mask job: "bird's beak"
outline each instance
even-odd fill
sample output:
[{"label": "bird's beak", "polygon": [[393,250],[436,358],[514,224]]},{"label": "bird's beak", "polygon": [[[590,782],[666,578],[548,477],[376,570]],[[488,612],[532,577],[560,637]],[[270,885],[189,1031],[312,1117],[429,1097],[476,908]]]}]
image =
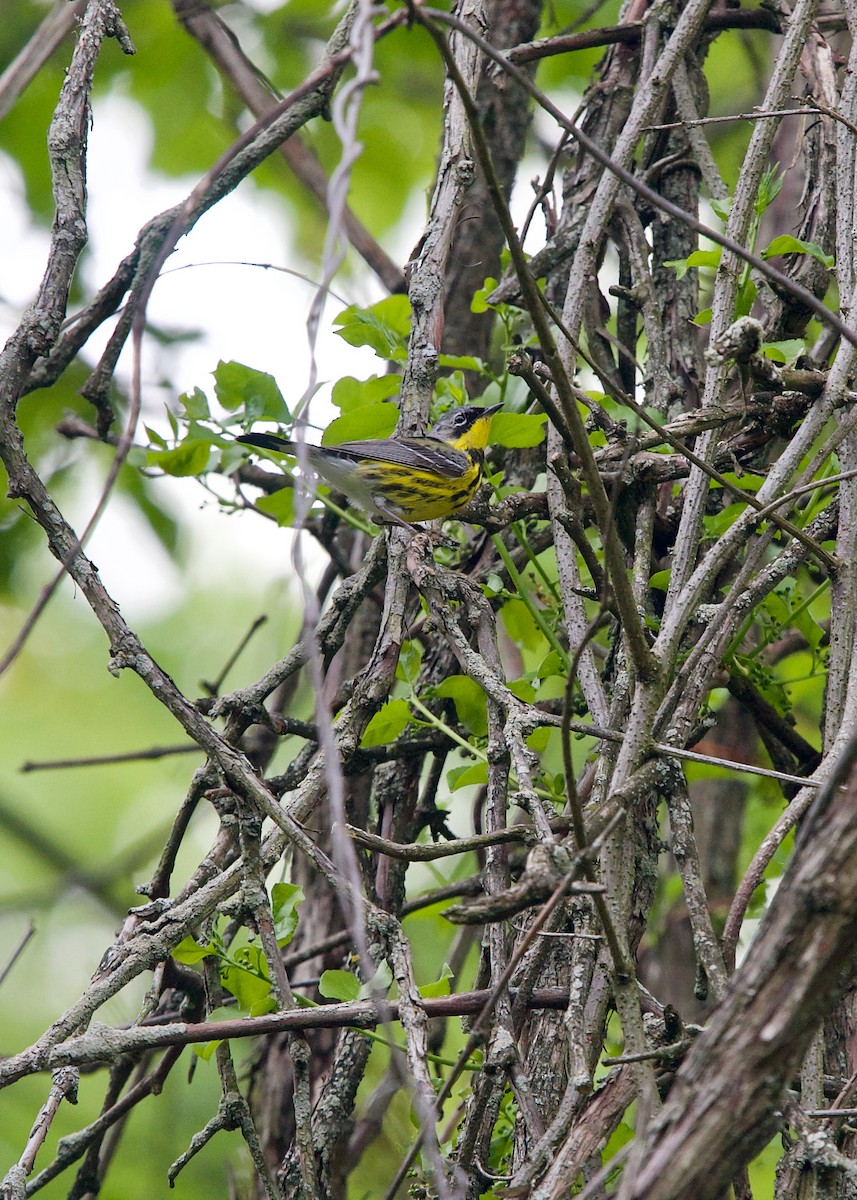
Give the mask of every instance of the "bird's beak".
[{"label": "bird's beak", "polygon": [[483,410],[483,417],[489,417],[503,408],[503,403],[500,403],[493,406],[487,408]]}]

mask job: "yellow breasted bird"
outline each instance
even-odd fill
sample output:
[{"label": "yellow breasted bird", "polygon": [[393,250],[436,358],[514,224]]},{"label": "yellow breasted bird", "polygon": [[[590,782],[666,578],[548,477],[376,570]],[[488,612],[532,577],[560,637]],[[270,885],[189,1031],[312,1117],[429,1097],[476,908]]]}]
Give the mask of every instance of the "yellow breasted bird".
[{"label": "yellow breasted bird", "polygon": [[[486,408],[469,405],[450,410],[441,416],[428,434],[421,437],[398,437],[348,442],[333,446],[303,446],[303,451],[314,472],[331,486],[383,523],[393,523],[413,528],[413,523],[449,517],[467,505],[475,495],[483,479],[484,452],[489,437],[492,415],[503,406],[499,404]],[[273,434],[248,434],[237,438],[241,444],[294,455],[299,454],[296,443]]]}]

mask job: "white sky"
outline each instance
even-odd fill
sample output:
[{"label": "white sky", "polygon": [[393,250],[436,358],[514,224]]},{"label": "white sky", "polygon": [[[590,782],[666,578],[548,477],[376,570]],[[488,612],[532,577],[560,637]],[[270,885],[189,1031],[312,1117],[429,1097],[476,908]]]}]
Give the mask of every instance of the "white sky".
[{"label": "white sky", "polygon": [[[250,179],[206,214],[179,246],[154,289],[148,311],[152,325],[172,330],[198,329],[199,340],[166,348],[149,338],[143,346],[144,421],[168,435],[163,406],[176,400],[161,384],[168,377],[182,390],[200,387],[213,399],[212,371],[219,360],[237,360],[274,374],[288,404],[302,396],[310,377],[310,356],[305,321],[315,292],[312,283],[289,274],[240,264],[271,263],[318,278],[320,270],[301,261],[291,238],[287,208]],[[146,166],[152,135],[147,119],[134,103],[119,96],[98,98],[90,138],[88,175],[90,244],[83,269],[87,295],[103,285],[131,249],[139,229],[149,218],[185,198],[198,179],[174,180],[152,174]],[[226,584],[250,571],[254,578],[280,579],[290,571],[287,534],[252,514],[227,517],[193,480],[165,479],[162,502],[181,515],[192,532],[186,564],[201,581]],[[88,545],[109,589],[132,622],[171,607],[181,585],[181,576],[132,506],[114,501]],[[48,249],[48,233],[31,225],[18,167],[0,156],[0,190],[5,218],[0,224],[0,337],[4,342],[38,288]],[[369,350],[352,348],[334,334],[330,320],[342,309],[339,300],[329,300],[317,342],[318,379],[331,382],[348,374],[364,379],[383,367]],[[419,234],[425,213],[423,192],[418,192],[396,235],[385,240],[388,252],[404,261]],[[384,294],[369,270],[359,265],[352,280],[337,280],[333,287],[351,303],[369,304]],[[83,526],[100,493],[104,475],[94,467],[78,511],[68,514],[78,529]],[[323,386],[311,404],[310,421],[323,427],[334,414]],[[94,363],[112,329],[112,321],[89,342],[83,357]],[[525,163],[517,205],[521,218],[531,200],[530,175]],[[120,360],[117,375],[127,380],[130,370],[130,350]]]},{"label": "white sky", "polygon": [[[310,377],[310,355],[305,322],[314,293],[313,285],[292,275],[238,263],[269,263],[318,275],[300,260],[291,243],[287,209],[248,180],[205,215],[179,246],[154,290],[148,309],[152,325],[173,330],[198,328],[200,339],[165,349],[150,338],[143,344],[144,421],[169,435],[163,407],[176,399],[160,385],[165,376],[177,381],[180,391],[200,387],[213,399],[212,371],[219,359],[241,361],[275,376],[288,404],[299,399]],[[146,160],[151,134],[145,117],[131,101],[111,96],[98,101],[91,137],[88,176],[90,241],[84,272],[87,295],[103,284],[132,247],[138,231],[148,219],[184,198],[198,180],[168,180],[147,171]],[[214,584],[240,578],[247,571],[274,579],[290,570],[286,532],[251,514],[226,517],[194,480],[163,480],[164,504],[185,517],[192,531],[188,553],[194,576]],[[88,546],[108,586],[131,621],[171,606],[181,578],[139,515],[127,504],[113,502]],[[1,289],[0,336],[4,342],[38,287],[48,251],[48,233],[30,225],[22,184],[15,165],[0,157],[0,192],[4,197],[0,235]],[[351,347],[333,333],[331,321],[343,305],[330,299],[317,343],[318,378],[330,381],[349,373],[364,378],[382,368],[370,351]],[[335,288],[351,302],[369,303],[383,295],[367,269],[356,284],[338,281]],[[104,476],[93,472],[73,520],[81,526],[98,497]],[[311,420],[323,427],[333,413],[323,387],[311,404]],[[113,327],[111,321],[88,343],[83,356],[94,363]],[[130,349],[120,359],[117,376],[127,380],[130,370]]]}]

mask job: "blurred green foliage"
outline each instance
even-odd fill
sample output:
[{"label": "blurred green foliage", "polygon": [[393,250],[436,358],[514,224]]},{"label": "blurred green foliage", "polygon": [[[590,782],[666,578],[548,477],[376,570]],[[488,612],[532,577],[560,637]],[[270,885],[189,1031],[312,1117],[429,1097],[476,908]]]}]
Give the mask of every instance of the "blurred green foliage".
[{"label": "blurred green foliage", "polygon": [[[153,762],[20,774],[23,762],[138,749],[177,741],[175,724],[134,676],[107,674],[104,635],[66,581],[12,671],[0,681],[0,863],[0,966],[7,961],[32,919],[37,929],[0,991],[0,1054],[12,1053],[31,1040],[79,994],[152,866],[198,758],[195,753]],[[150,170],[171,177],[201,176],[230,144],[247,118],[165,0],[128,0],[121,7],[138,52],[130,59],[109,41],[98,63],[92,113],[96,127],[103,98],[121,96],[138,105],[150,128]],[[380,83],[366,92],[360,129],[364,150],[354,169],[351,203],[375,236],[395,233],[404,214],[422,206],[431,183],[441,128],[442,80],[432,42],[419,30],[399,30],[376,48]],[[260,581],[241,572],[212,588],[185,569],[173,611],[141,620],[144,641],[190,696],[199,695],[201,678],[212,678],[260,608]],[[107,1200],[143,1200],[164,1185],[166,1168],[216,1109],[218,1090],[213,1063],[196,1062],[190,1087],[183,1066],[174,1073],[162,1095],[135,1113],[102,1197]],[[60,438],[54,428],[66,411],[91,421],[91,408],[78,394],[89,367],[77,362],[56,385],[25,398],[19,409],[28,451],[60,504],[77,518],[104,475],[110,452],[106,447]],[[228,4],[219,9],[272,84],[284,93],[302,81],[335,26],[331,7],[316,0],[292,0],[263,12],[248,4]],[[68,37],[0,123],[0,151],[25,199],[34,226],[48,227],[54,215],[45,137],[73,44]],[[0,632],[4,649],[13,640],[43,583],[55,569],[40,530],[19,504],[3,499],[0,510]],[[556,567],[542,557],[525,572],[532,605],[509,593],[502,609],[505,629],[521,649],[524,685],[546,698],[564,670],[548,635],[557,619],[551,588]],[[155,536],[138,549],[159,570],[158,544],[171,570],[184,570],[195,523],[193,510],[170,504],[160,483],[129,467],[121,473],[117,491]],[[713,45],[707,63],[713,113],[748,111],[758,99],[760,37],[727,33]],[[325,226],[319,208],[275,155],[254,178],[283,204],[301,250],[315,263]],[[344,338],[402,362],[407,331],[404,300],[386,301],[386,319],[354,309],[340,331]],[[0,1102],[0,1163],[4,1168],[18,1157],[48,1084],[38,1077],[4,1093]],[[225,1195],[224,1160],[241,1175],[247,1166],[236,1135],[222,1136],[178,1178],[175,1196]],[[433,908],[408,918],[420,985],[441,979],[449,942],[449,926]],[[573,111],[602,52],[594,50],[544,61],[538,83]],[[281,603],[265,635],[253,642],[226,685],[255,678],[296,635],[295,604]],[[36,31],[51,6],[29,0],[7,0],[0,23],[0,67],[10,62]],[[284,401],[267,383],[247,394],[249,366],[222,363],[216,389],[219,399],[238,386],[248,418],[287,419]],[[365,1180],[388,1176],[390,1160],[413,1136],[406,1098],[397,1097],[383,1134],[365,1157]],[[342,421],[370,396],[386,431],[390,427],[391,376],[339,381]],[[80,1106],[62,1109],[41,1160],[47,1161],[58,1137],[95,1117],[104,1079],[100,1073],[82,1080]],[[805,678],[790,684],[772,671],[767,686],[791,691],[798,717],[809,711],[817,724],[822,685],[817,658],[807,653]],[[712,127],[709,137],[728,183],[733,183],[749,132],[741,122]],[[779,800],[761,783],[750,790],[745,859],[777,816]],[[450,680],[445,694],[476,738],[484,735],[484,708],[466,685]],[[304,135],[329,173],[341,150],[331,125],[319,120]],[[547,8],[541,34],[559,32],[589,10],[583,0],[561,0]],[[214,817],[200,810],[177,874],[208,848]],[[465,858],[444,869],[422,866],[413,871],[416,892],[476,866]],[[543,759],[543,786],[561,796],[559,752],[554,738]],[[506,1106],[490,1166],[501,1172],[515,1114]],[[396,718],[399,733],[415,718],[403,691],[375,720]],[[540,434],[533,424],[507,426],[506,446],[532,446]],[[360,1096],[369,1096],[386,1065],[387,1051],[377,1044]],[[143,988],[106,1009],[104,1020],[131,1020]],[[615,21],[620,5],[614,0],[588,15],[589,26]],[[463,1039],[458,1023],[449,1021],[445,1051],[454,1056]],[[282,533],[272,529],[271,553],[288,569]],[[754,1167],[759,1194],[771,1182],[772,1164]],[[189,467],[197,475],[217,438],[210,437]],[[189,420],[204,421],[192,392],[184,405]],[[464,988],[473,981],[474,950],[457,981]],[[823,621],[825,600],[819,597],[804,620]],[[794,612],[812,588],[780,600]],[[44,1189],[47,1200],[67,1193],[62,1179]],[[445,381],[450,403],[461,376]],[[574,744],[581,763],[591,746]]]}]

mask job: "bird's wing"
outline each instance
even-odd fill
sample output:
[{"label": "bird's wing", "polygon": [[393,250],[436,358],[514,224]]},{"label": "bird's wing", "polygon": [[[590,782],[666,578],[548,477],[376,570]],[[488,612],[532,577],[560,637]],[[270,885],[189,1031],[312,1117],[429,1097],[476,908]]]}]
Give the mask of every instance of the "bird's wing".
[{"label": "bird's wing", "polygon": [[417,470],[423,470],[452,479],[462,477],[471,468],[471,461],[466,454],[453,448],[439,439],[426,438],[402,438],[348,442],[326,448],[329,453],[342,453],[355,462],[372,462],[387,463]]}]

